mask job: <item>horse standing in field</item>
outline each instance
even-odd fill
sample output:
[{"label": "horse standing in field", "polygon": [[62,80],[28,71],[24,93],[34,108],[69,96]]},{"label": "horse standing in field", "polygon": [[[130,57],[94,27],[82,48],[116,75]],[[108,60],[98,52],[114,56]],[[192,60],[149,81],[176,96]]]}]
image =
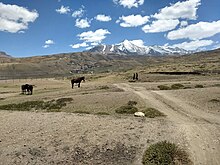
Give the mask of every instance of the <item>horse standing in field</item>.
[{"label": "horse standing in field", "polygon": [[74,87],[74,83],[78,83],[78,87],[80,87],[80,84],[82,80],[85,82],[85,77],[78,77],[80,78],[76,78],[71,80],[72,88]]},{"label": "horse standing in field", "polygon": [[33,86],[35,85],[26,84],[21,86],[22,94],[27,94],[25,93],[32,95],[33,91]]}]

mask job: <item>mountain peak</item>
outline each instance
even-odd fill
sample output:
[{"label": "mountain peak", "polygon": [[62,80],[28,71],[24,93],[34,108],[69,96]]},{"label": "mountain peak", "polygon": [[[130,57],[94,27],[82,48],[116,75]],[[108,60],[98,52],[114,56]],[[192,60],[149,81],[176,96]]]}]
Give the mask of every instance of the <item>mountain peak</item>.
[{"label": "mountain peak", "polygon": [[96,46],[89,50],[87,51],[89,52],[93,52],[105,54],[110,54],[129,55],[139,55],[154,56],[158,56],[177,55],[182,55],[190,53],[192,53],[188,51],[180,48],[176,48],[168,46],[160,46],[156,45],[152,46],[146,46],[138,44],[136,43],[138,42],[133,42],[126,39],[125,40],[118,44],[112,45],[100,45]]}]

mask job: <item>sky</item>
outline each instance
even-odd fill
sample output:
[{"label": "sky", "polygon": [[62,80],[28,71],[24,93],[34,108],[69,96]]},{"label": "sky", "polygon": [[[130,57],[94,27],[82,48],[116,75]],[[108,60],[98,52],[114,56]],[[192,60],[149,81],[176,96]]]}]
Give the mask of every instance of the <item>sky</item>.
[{"label": "sky", "polygon": [[99,44],[117,44],[126,39],[131,41],[139,46],[157,45],[179,47],[188,50],[208,50],[215,49],[220,47],[220,11],[219,13],[220,0],[126,0],[0,0],[0,50],[14,57],[24,57],[42,55],[47,55],[60,53],[79,52],[90,48]]}]

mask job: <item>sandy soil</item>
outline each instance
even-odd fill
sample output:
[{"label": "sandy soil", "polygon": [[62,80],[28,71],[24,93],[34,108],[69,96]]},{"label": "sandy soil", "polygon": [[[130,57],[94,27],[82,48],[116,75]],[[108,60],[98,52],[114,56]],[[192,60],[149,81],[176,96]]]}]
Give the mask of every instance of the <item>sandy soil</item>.
[{"label": "sandy soil", "polygon": [[[180,95],[181,91],[176,92],[166,91],[157,91],[147,90],[143,87],[139,87],[138,84],[132,84],[132,86],[125,84],[116,84],[116,86],[128,91],[132,92],[140,96],[147,104],[152,106],[156,108],[162,112],[166,114],[170,121],[173,121],[178,127],[184,129],[186,137],[190,145],[189,148],[191,155],[194,164],[220,164],[220,115],[207,112],[206,110],[202,110],[201,106],[195,106],[188,103],[189,99],[188,96],[188,92],[185,92],[185,90],[181,90],[183,95]],[[200,95],[204,95],[204,89],[199,89],[199,98],[201,97]],[[216,90],[219,98],[219,88],[215,88],[215,92]],[[196,100],[194,95],[194,99],[190,101],[193,102]]]},{"label": "sandy soil", "polygon": [[[209,164],[216,165],[220,164],[220,115],[216,104],[220,103],[209,102],[210,99],[219,99],[219,87],[213,87],[213,84],[220,84],[220,81],[207,82],[206,87],[202,89],[186,89],[180,90],[160,91],[156,88],[158,84],[164,84],[164,82],[125,83],[109,84],[105,82],[87,82],[80,88],[70,89],[69,81],[47,80],[32,80],[37,86],[34,91],[34,96],[29,96],[19,95],[20,90],[19,85],[25,82],[13,83],[0,83],[1,92],[0,99],[0,104],[17,103],[28,100],[44,100],[65,97],[71,97],[74,99],[72,103],[67,105],[62,111],[57,113],[33,112],[0,111],[0,165],[25,164],[67,164],[74,165],[87,164],[126,165],[131,164],[136,165],[140,165],[142,157],[144,151],[150,144],[165,140],[176,143],[188,152],[194,164],[204,165]],[[154,107],[168,116],[153,119],[143,118],[137,118],[131,115],[117,115],[113,113],[114,108],[124,104],[130,99],[137,100],[140,108],[144,106],[150,107]],[[86,109],[92,112],[101,111],[108,112],[112,115],[103,116],[88,114],[80,114],[68,113],[79,109]],[[107,85],[110,89],[102,90],[103,85]],[[197,84],[198,82],[181,82],[187,84]],[[205,106],[208,101],[209,109]],[[82,103],[87,105],[80,106]]]}]

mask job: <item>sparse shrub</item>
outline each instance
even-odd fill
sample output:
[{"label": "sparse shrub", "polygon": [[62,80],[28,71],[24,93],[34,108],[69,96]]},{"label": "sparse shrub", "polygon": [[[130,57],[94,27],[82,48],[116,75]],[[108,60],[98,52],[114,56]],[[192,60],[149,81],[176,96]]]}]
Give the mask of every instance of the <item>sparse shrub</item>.
[{"label": "sparse shrub", "polygon": [[184,87],[184,85],[180,84],[173,84],[172,86],[171,84],[171,89],[183,89]]},{"label": "sparse shrub", "polygon": [[170,87],[169,87],[165,85],[158,85],[160,86],[156,86],[161,90],[170,90]]},{"label": "sparse shrub", "polygon": [[42,103],[43,105],[43,101],[29,101],[25,102],[17,104],[12,104],[2,105],[1,104],[0,109],[4,110],[8,110],[17,111],[15,110],[20,111],[30,111],[31,109],[41,105]]},{"label": "sparse shrub", "polygon": [[116,109],[115,112],[121,114],[132,114],[138,111],[138,108],[135,107],[130,105],[124,105],[126,106],[122,106]]},{"label": "sparse shrub", "polygon": [[138,103],[135,101],[128,101],[127,105],[132,106],[134,106]]},{"label": "sparse shrub", "polygon": [[146,117],[151,118],[160,117],[161,116],[165,116],[163,113],[154,108],[148,108],[144,110],[143,113],[144,113]]},{"label": "sparse shrub", "polygon": [[22,103],[16,104],[9,104],[0,106],[0,109],[4,110],[21,111],[29,111],[33,109],[37,110],[41,109],[42,110],[47,110],[49,112],[59,112],[60,109],[64,106],[66,106],[66,102],[69,102],[73,100],[72,98],[59,98],[61,99],[47,101],[46,102],[42,101],[27,101]]},{"label": "sparse shrub", "polygon": [[211,85],[214,87],[220,87],[220,84],[213,84],[215,85]]},{"label": "sparse shrub", "polygon": [[218,99],[212,99],[210,100],[209,101],[209,102],[218,103],[220,103],[220,100]]},{"label": "sparse shrub", "polygon": [[144,165],[175,165],[184,164],[188,165],[193,163],[191,161],[188,157],[188,154],[173,143],[171,143],[166,141],[162,141],[155,144],[152,144],[145,152],[143,157],[142,162]]},{"label": "sparse shrub", "polygon": [[111,115],[109,113],[105,112],[97,112],[96,115]]},{"label": "sparse shrub", "polygon": [[109,86],[105,85],[101,86],[100,85],[99,89],[104,90],[110,89]]},{"label": "sparse shrub", "polygon": [[73,101],[73,98],[60,98],[55,101],[58,103],[69,102]]},{"label": "sparse shrub", "polygon": [[86,114],[90,114],[90,112],[86,111],[81,111],[80,110],[72,112],[75,113]]},{"label": "sparse shrub", "polygon": [[200,84],[198,84],[194,86],[196,87],[194,88],[204,88],[204,86]]}]

